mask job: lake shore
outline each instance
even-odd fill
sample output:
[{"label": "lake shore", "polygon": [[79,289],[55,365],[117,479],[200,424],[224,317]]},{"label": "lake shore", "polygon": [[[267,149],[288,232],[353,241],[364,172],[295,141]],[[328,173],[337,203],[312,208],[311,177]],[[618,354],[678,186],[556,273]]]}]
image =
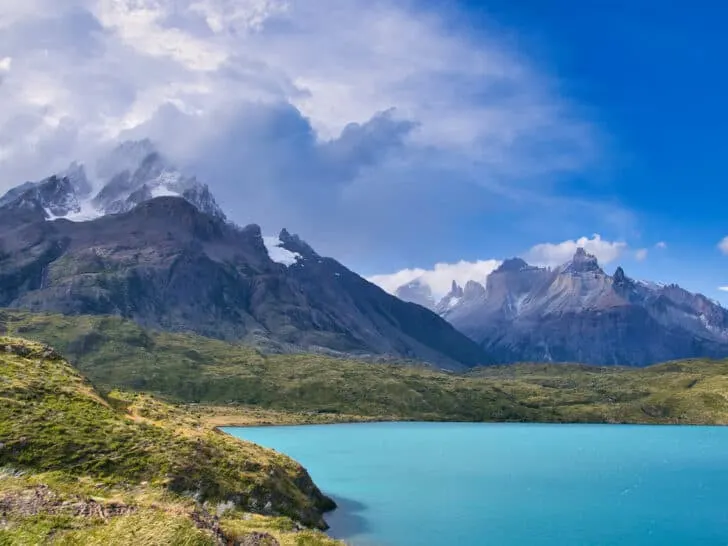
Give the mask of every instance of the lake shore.
[{"label": "lake shore", "polygon": [[301,425],[346,424],[359,423],[411,421],[414,419],[392,416],[367,416],[347,414],[311,412],[290,412],[265,409],[257,407],[243,406],[195,405],[187,404],[178,406],[195,419],[199,419],[204,426],[213,428],[232,427],[292,426]]},{"label": "lake shore", "polygon": [[206,428],[219,429],[227,427],[269,427],[371,423],[413,422],[432,423],[509,423],[538,424],[551,425],[555,424],[568,425],[617,425],[650,426],[656,425],[667,426],[728,426],[728,422],[710,422],[692,421],[668,418],[656,419],[652,416],[644,415],[642,419],[635,416],[629,419],[600,418],[593,415],[591,419],[587,419],[519,420],[473,420],[449,419],[435,416],[428,418],[409,416],[378,415],[372,416],[306,411],[299,412],[274,410],[248,406],[224,405],[184,404],[177,407]]}]

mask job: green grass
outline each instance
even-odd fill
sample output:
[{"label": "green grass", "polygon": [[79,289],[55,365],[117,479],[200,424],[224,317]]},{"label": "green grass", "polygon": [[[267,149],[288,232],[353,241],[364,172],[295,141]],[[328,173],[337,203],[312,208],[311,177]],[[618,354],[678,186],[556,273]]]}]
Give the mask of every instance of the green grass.
[{"label": "green grass", "polygon": [[[221,506],[229,510],[226,521],[246,521],[247,514],[261,514],[261,529],[271,517],[323,528],[322,512],[334,504],[321,494],[300,465],[283,455],[231,437],[201,424],[194,416],[145,395],[110,392],[104,397],[57,353],[44,345],[15,338],[0,337],[0,469],[0,514],[0,544],[217,544],[211,525],[204,525]],[[312,531],[304,535],[318,541],[311,544],[329,544],[327,537]],[[227,537],[235,536],[232,522]]]},{"label": "green grass", "polygon": [[[464,374],[441,373],[424,367],[369,363],[310,355],[264,355],[252,349],[192,335],[149,332],[128,321],[106,317],[66,317],[0,310],[0,332],[27,337],[37,342],[0,337],[0,546],[35,544],[89,545],[144,544],[212,545],[241,539],[251,533],[265,533],[284,546],[329,546],[337,543],[314,529],[302,530],[293,522],[323,528],[322,511],[331,507],[300,465],[281,454],[230,438],[213,427],[225,424],[319,423],[386,419],[488,421],[728,424],[728,361],[684,360],[641,369],[529,364],[476,369]],[[67,355],[77,368],[71,367],[59,354]]]},{"label": "green grass", "polygon": [[478,369],[462,375],[435,371],[424,367],[370,363],[312,355],[264,355],[253,349],[193,335],[150,332],[131,322],[109,317],[67,317],[0,310],[0,328],[53,345],[63,353],[103,392],[115,388],[153,393],[174,401],[204,405],[193,410],[199,414],[215,414],[214,424],[329,422],[380,419],[495,421],[668,423],[728,423],[728,361],[686,361],[643,368],[601,368],[573,365],[523,365]]}]

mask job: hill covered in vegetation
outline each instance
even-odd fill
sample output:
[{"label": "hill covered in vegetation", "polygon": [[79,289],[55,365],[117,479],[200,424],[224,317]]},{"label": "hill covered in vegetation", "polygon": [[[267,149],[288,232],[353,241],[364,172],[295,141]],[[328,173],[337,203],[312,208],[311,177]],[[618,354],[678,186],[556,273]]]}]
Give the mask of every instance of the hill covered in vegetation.
[{"label": "hill covered in vegetation", "polygon": [[336,543],[316,530],[327,527],[321,515],[335,506],[315,485],[304,468],[283,455],[239,440],[205,426],[182,411],[145,395],[110,392],[103,395],[49,346],[16,338],[0,337],[0,544],[35,544],[92,545],[125,544],[201,546],[223,544],[268,545],[327,545]]},{"label": "hill covered in vegetation", "polygon": [[117,388],[156,394],[177,402],[201,404],[186,410],[218,424],[329,422],[343,420],[400,419],[421,420],[728,424],[728,361],[687,360],[638,369],[634,368],[528,364],[481,368],[462,374],[438,371],[422,366],[381,364],[313,355],[265,355],[253,349],[193,335],[153,332],[118,318],[42,315],[0,310],[0,329],[53,345],[66,356],[104,392]]}]

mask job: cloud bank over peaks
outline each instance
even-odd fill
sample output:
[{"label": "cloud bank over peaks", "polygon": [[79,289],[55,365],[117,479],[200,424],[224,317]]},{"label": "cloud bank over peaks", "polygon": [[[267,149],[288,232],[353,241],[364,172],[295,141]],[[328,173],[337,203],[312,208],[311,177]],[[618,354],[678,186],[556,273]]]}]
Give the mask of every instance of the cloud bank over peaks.
[{"label": "cloud bank over peaks", "polygon": [[[417,279],[430,288],[435,299],[441,298],[449,292],[453,280],[463,287],[470,280],[484,284],[487,276],[501,264],[503,260],[493,259],[473,261],[461,261],[452,264],[438,263],[431,269],[418,268],[404,269],[391,274],[372,275],[367,279],[392,294],[401,286]],[[536,245],[520,256],[531,264],[546,267],[556,267],[562,265],[572,259],[578,248],[583,248],[590,254],[594,254],[602,265],[613,262],[625,254],[629,247],[628,243],[604,240],[599,234],[594,234],[591,238],[583,237],[558,243],[544,243]],[[647,258],[646,249],[637,249],[633,255],[636,260],[641,261]]]},{"label": "cloud bank over peaks", "polygon": [[418,268],[402,270],[392,274],[371,276],[367,279],[392,294],[401,286],[415,280],[418,280],[429,287],[435,299],[441,299],[449,292],[453,281],[457,282],[460,286],[464,286],[468,281],[473,280],[484,284],[488,275],[500,265],[502,261],[490,259],[472,262],[462,261],[453,264],[439,263],[429,270]]},{"label": "cloud bank over peaks", "polygon": [[569,240],[558,243],[545,243],[534,246],[522,256],[525,260],[534,265],[553,267],[559,266],[572,258],[578,248],[584,248],[586,252],[595,256],[601,264],[607,264],[619,258],[628,248],[628,244],[624,242],[603,240],[599,234],[595,234],[590,238],[584,237],[574,240]]}]

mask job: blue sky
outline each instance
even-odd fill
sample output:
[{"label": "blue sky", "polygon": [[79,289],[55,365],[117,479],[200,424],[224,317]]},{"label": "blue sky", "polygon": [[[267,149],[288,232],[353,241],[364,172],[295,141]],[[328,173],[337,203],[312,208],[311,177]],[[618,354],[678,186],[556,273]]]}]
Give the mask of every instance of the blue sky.
[{"label": "blue sky", "polygon": [[423,274],[440,292],[451,280],[481,279],[502,259],[516,254],[550,266],[565,261],[579,243],[598,255],[610,273],[619,263],[634,277],[677,283],[727,303],[728,257],[718,246],[728,232],[723,212],[725,176],[722,131],[728,119],[728,76],[723,68],[728,41],[720,27],[727,11],[717,3],[703,4],[703,10],[688,2],[540,0],[432,3],[423,1],[301,0],[28,0],[0,4],[0,190],[46,175],[77,158],[89,162],[119,139],[152,137],[167,155],[208,183],[228,214],[238,223],[259,223],[269,233],[284,226],[365,276],[388,274],[377,279],[385,286]]},{"label": "blue sky", "polygon": [[619,0],[582,2],[533,0],[517,2],[494,1],[468,3],[479,17],[489,17],[518,32],[522,46],[545,69],[559,77],[571,99],[589,108],[602,133],[608,136],[611,148],[605,162],[601,188],[577,179],[573,191],[615,199],[635,215],[635,234],[622,234],[629,242],[647,247],[657,239],[670,243],[664,253],[651,252],[643,263],[629,264],[629,270],[639,275],[680,283],[725,301],[716,287],[726,284],[728,260],[716,246],[726,232],[725,191],[728,181],[725,156],[724,128],[728,122],[728,74],[722,67],[728,47],[723,21],[728,11],[716,1],[699,6],[685,2],[629,1]]}]

